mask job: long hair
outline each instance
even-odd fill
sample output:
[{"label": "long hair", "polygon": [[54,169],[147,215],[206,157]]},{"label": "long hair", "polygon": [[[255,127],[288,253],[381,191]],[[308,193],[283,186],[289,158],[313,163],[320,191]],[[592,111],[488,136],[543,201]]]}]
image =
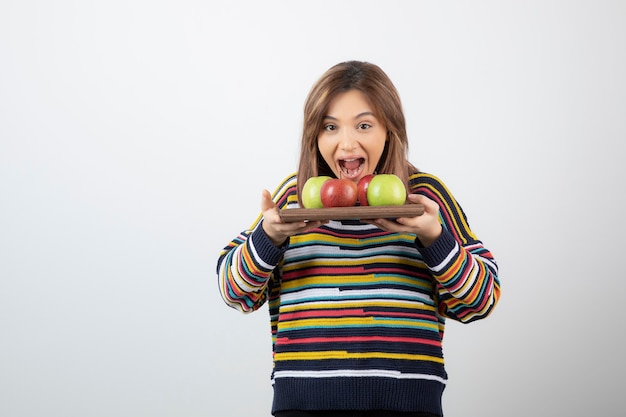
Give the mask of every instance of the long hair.
[{"label": "long hair", "polygon": [[408,186],[408,176],[419,171],[408,160],[408,142],[405,119],[399,94],[390,79],[382,69],[371,63],[359,61],[348,61],[333,65],[313,86],[305,102],[303,126],[298,173],[298,198],[300,202],[303,184],[311,177],[322,175],[335,176],[319,152],[317,139],[330,103],[338,94],[352,90],[357,90],[364,94],[373,108],[375,115],[387,129],[387,137],[385,146],[376,170],[377,173],[391,173],[397,175]]}]

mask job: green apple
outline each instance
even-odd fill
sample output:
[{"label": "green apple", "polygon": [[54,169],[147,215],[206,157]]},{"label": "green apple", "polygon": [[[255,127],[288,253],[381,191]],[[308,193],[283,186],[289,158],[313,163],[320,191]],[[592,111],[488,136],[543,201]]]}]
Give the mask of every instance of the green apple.
[{"label": "green apple", "polygon": [[305,183],[302,190],[302,203],[305,208],[322,208],[324,207],[321,200],[321,195],[320,191],[322,186],[324,182],[332,178],[329,176],[315,176],[309,178]]},{"label": "green apple", "polygon": [[402,205],[405,203],[407,196],[406,188],[402,180],[397,176],[393,174],[377,174],[369,181],[369,185],[367,188],[367,200],[370,206]]}]

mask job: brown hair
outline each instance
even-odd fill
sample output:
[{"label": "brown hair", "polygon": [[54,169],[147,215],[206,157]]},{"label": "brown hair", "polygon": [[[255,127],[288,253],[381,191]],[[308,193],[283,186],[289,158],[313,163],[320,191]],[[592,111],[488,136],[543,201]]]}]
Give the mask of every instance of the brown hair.
[{"label": "brown hair", "polygon": [[348,61],[333,65],[313,86],[305,102],[303,126],[298,174],[298,197],[301,202],[301,193],[303,185],[310,177],[322,175],[335,176],[319,152],[317,138],[330,103],[338,94],[354,89],[364,93],[373,108],[375,115],[387,129],[387,141],[377,168],[377,173],[391,173],[400,177],[407,186],[409,175],[419,171],[408,160],[408,142],[405,119],[399,94],[390,79],[382,69],[371,63],[359,61]]}]

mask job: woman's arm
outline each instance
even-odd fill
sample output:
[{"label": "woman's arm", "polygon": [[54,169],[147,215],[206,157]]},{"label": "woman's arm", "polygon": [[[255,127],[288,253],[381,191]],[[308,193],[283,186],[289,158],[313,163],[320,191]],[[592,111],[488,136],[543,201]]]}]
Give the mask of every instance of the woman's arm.
[{"label": "woman's arm", "polygon": [[217,268],[218,282],[221,295],[227,305],[243,312],[251,312],[256,310],[264,304],[267,299],[266,289],[272,273],[282,257],[283,250],[274,246],[265,234],[260,221],[252,231],[245,231],[228,244],[221,252],[218,259]]},{"label": "woman's arm", "polygon": [[[217,265],[218,284],[221,295],[227,305],[243,312],[251,312],[256,310],[266,302],[268,296],[267,288],[273,272],[282,259],[285,247],[278,247],[273,243],[266,233],[263,226],[263,216],[259,215],[251,227],[232,240],[219,254]],[[291,196],[296,192],[296,178],[294,174],[284,180],[274,194],[273,199],[278,208],[284,207],[292,200]]]},{"label": "woman's arm", "polygon": [[472,232],[462,209],[444,184],[437,178],[431,175],[420,173],[412,177],[412,192],[426,196],[439,205],[440,218],[443,228],[441,235],[428,247],[423,247],[417,239],[416,243],[418,248],[436,281],[439,310],[442,315],[466,323],[487,317],[498,302],[500,295],[500,284],[498,276],[498,266],[492,254]]}]

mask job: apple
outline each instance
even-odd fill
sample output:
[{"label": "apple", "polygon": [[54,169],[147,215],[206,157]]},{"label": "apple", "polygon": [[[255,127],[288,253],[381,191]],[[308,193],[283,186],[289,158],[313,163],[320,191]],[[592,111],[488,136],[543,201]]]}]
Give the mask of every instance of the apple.
[{"label": "apple", "polygon": [[369,181],[369,185],[367,188],[367,200],[369,205],[374,206],[397,205],[402,205],[405,203],[407,196],[406,188],[402,180],[394,174],[377,174]]},{"label": "apple", "polygon": [[324,207],[344,207],[355,206],[357,199],[357,187],[356,183],[348,179],[342,179],[332,178],[323,183],[320,190],[320,195],[321,201]]},{"label": "apple", "polygon": [[362,206],[368,206],[369,204],[367,198],[367,190],[369,186],[370,181],[374,176],[374,174],[367,174],[360,179],[357,183],[357,192],[359,204]]},{"label": "apple", "polygon": [[320,191],[323,184],[328,180],[333,179],[329,176],[315,176],[309,178],[305,183],[302,190],[302,203],[305,208],[322,208],[324,207],[321,200],[321,193]]}]

